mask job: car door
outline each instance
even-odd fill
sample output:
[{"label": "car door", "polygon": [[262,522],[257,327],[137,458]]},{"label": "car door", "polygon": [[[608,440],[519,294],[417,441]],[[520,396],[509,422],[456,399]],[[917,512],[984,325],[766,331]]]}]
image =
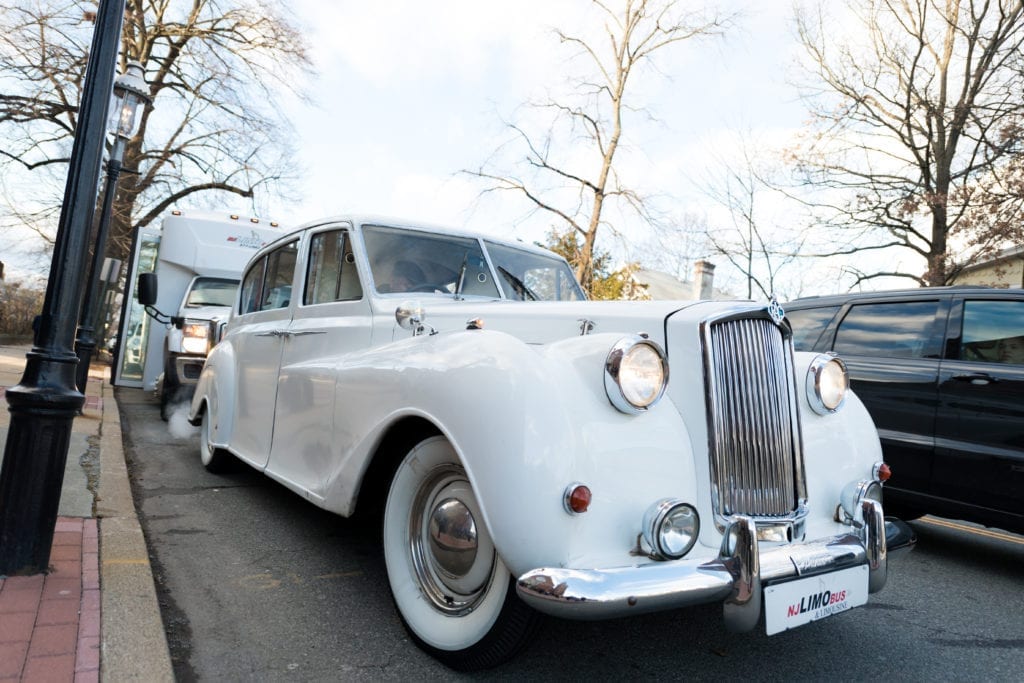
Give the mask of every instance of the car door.
[{"label": "car door", "polygon": [[851,387],[867,408],[876,425],[886,461],[894,472],[888,488],[926,495],[930,489],[934,448],[934,432],[938,398],[937,381],[942,337],[948,310],[947,302],[940,297],[932,299],[878,300],[853,303],[842,314],[831,346],[847,364],[851,380]]},{"label": "car door", "polygon": [[[302,248],[304,270],[301,295],[283,340],[275,414],[275,429],[267,473],[291,488],[315,498],[320,498],[328,476],[345,450],[344,435],[333,434],[338,366],[345,354],[369,346],[371,333],[371,309],[356,261],[350,230],[346,227],[334,226],[311,231]],[[358,401],[359,397],[348,396],[344,399]]]},{"label": "car door", "polygon": [[298,240],[293,240],[272,250],[250,266],[243,277],[240,295],[239,319],[229,330],[236,366],[237,394],[234,401],[235,414],[230,446],[238,456],[258,468],[265,467],[269,457],[274,426],[274,416],[283,341],[291,318],[291,292],[293,288]]},{"label": "car door", "polygon": [[1024,515],[1024,297],[1009,298],[994,294],[990,297],[959,299],[954,307],[946,356],[940,367],[939,413],[933,487],[936,495],[973,506]]}]

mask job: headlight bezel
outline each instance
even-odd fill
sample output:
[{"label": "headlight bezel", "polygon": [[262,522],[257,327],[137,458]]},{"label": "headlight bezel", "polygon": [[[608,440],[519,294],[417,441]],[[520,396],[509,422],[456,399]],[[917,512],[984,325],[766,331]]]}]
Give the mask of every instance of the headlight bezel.
[{"label": "headlight bezel", "polygon": [[[642,522],[642,535],[644,541],[654,557],[664,560],[680,559],[690,552],[699,538],[701,525],[700,516],[696,508],[680,499],[672,498],[664,498],[651,505],[645,512]],[[672,549],[666,538],[666,521],[681,511],[687,513],[692,520],[692,525],[688,540],[683,547]]]},{"label": "headlight bezel", "polygon": [[[666,354],[659,344],[649,339],[646,335],[637,334],[622,338],[613,345],[606,358],[604,369],[604,383],[607,397],[616,409],[626,414],[641,414],[659,403],[665,393],[669,379],[669,368]],[[660,384],[650,397],[645,399],[637,397],[636,392],[627,387],[631,381],[628,375],[636,370],[630,360],[637,353],[646,353],[653,351],[660,369]],[[622,385],[625,373],[627,386]]]},{"label": "headlight bezel", "polygon": [[[828,415],[836,413],[843,408],[850,389],[849,373],[845,362],[835,354],[828,353],[818,355],[813,359],[808,367],[805,384],[807,398],[809,405],[814,412],[820,415]],[[839,397],[837,401],[827,394],[838,388]],[[838,370],[841,380],[838,387],[832,385],[835,381],[835,374]]]}]

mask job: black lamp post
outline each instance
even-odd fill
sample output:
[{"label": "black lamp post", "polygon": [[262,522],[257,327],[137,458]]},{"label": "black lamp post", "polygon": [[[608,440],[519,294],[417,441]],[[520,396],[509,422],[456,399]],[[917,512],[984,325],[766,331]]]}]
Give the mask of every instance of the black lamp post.
[{"label": "black lamp post", "polygon": [[47,570],[58,509],[73,419],[85,400],[75,387],[75,368],[78,361],[72,347],[82,302],[78,293],[86,263],[90,228],[95,210],[111,85],[113,81],[126,0],[101,0],[98,6],[64,195],[42,313],[38,317],[32,350],[26,355],[26,365],[20,384],[5,391],[11,416],[0,477],[0,575],[37,574]]},{"label": "black lamp post", "polygon": [[102,205],[94,248],[92,263],[86,283],[86,293],[79,322],[75,348],[79,361],[76,373],[76,384],[80,393],[85,393],[91,359],[97,345],[94,323],[99,302],[100,289],[99,274],[102,267],[113,202],[126,144],[138,131],[142,119],[138,114],[139,106],[151,102],[144,77],[144,68],[139,62],[133,61],[128,63],[125,73],[121,74],[114,83],[110,114],[110,121],[113,126],[114,141],[107,164],[107,171]]}]

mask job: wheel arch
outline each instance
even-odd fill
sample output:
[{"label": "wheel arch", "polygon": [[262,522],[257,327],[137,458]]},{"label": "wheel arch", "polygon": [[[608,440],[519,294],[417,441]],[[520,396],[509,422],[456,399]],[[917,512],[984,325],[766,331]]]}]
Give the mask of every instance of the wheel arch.
[{"label": "wheel arch", "polygon": [[429,437],[443,435],[442,430],[435,424],[424,417],[416,415],[408,415],[397,420],[385,429],[373,450],[355,491],[352,516],[365,520],[378,521],[382,515],[391,481],[402,459],[416,444]]}]

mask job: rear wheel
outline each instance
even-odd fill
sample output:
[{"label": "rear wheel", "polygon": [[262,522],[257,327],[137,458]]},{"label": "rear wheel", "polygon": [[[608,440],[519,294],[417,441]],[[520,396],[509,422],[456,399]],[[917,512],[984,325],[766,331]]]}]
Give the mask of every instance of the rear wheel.
[{"label": "rear wheel", "polygon": [[392,481],[384,514],[383,539],[388,576],[394,601],[405,626],[418,646],[453,669],[470,670],[495,666],[511,658],[528,643],[541,617],[515,596],[515,582],[496,551],[488,533],[474,492],[451,444],[443,437],[431,437],[418,444],[403,459]]},{"label": "rear wheel", "polygon": [[210,408],[207,404],[203,413],[200,434],[200,457],[203,465],[210,473],[222,473],[228,470],[232,463],[230,454],[213,446],[211,442],[212,427],[211,426],[212,420]]}]

